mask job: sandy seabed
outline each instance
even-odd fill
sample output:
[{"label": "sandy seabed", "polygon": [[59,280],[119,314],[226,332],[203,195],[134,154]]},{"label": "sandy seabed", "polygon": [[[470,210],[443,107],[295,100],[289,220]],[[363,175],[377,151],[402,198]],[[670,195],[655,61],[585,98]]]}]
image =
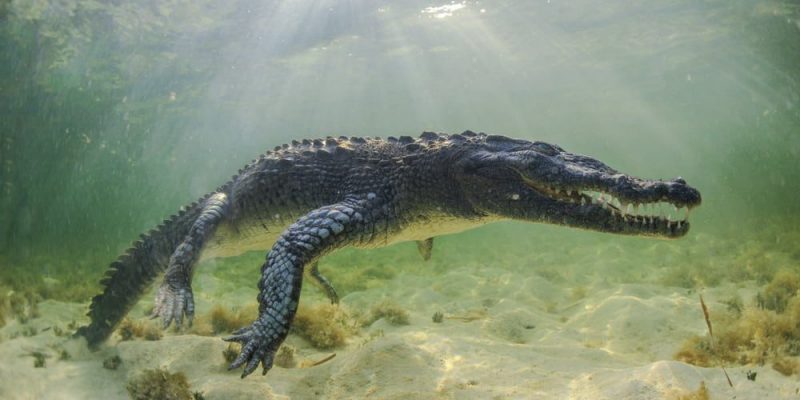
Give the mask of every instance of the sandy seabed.
[{"label": "sandy seabed", "polygon": [[[800,382],[793,376],[787,377],[767,366],[730,366],[726,368],[734,387],[730,387],[721,368],[702,368],[673,360],[682,342],[692,335],[705,335],[707,330],[696,290],[645,283],[612,283],[602,269],[608,263],[598,265],[580,284],[525,270],[525,266],[502,268],[480,263],[456,265],[440,274],[399,273],[378,286],[344,295],[342,305],[348,309],[368,309],[370,305],[389,299],[410,312],[410,325],[396,326],[381,319],[349,338],[345,346],[329,351],[318,350],[294,334],[285,341],[296,348],[298,360],[319,360],[336,353],[332,360],[310,368],[274,368],[264,377],[257,372],[242,381],[237,371],[227,372],[222,353],[227,344],[219,338],[169,332],[159,341],[120,341],[116,335],[96,352],[89,351],[82,340],[56,335],[54,326],[65,327],[72,321],[85,322],[85,305],[47,300],[39,304],[40,316],[24,325],[12,321],[0,330],[0,399],[127,399],[126,383],[144,369],[161,368],[186,374],[192,391],[202,392],[205,399],[358,399],[679,399],[705,386],[712,399],[800,399]],[[219,299],[211,289],[226,286],[212,273],[200,273],[194,285],[200,311],[214,303],[237,304],[252,303],[256,293],[252,288]],[[723,308],[722,299],[734,293],[751,299],[757,289],[752,283],[725,284],[702,291],[710,310]],[[115,370],[103,368],[103,361],[118,354],[123,363]],[[322,295],[304,293],[303,302],[324,303]],[[33,352],[45,354],[45,367],[35,368]],[[143,319],[148,298],[130,314]],[[431,317],[439,311],[445,318],[437,324]],[[68,360],[59,360],[62,349],[71,355]],[[756,380],[747,379],[747,372],[756,372]]]}]

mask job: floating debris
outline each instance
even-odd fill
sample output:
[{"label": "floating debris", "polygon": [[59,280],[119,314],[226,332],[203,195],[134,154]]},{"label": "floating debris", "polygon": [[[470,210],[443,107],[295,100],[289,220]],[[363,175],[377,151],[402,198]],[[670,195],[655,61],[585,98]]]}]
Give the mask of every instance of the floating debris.
[{"label": "floating debris", "polygon": [[[709,337],[711,338],[711,345],[713,350],[714,341],[712,325],[710,319],[708,309],[703,299],[702,294],[699,294],[699,297],[702,309],[709,333]],[[725,375],[730,387],[734,387],[733,386],[732,382],[728,374],[723,365],[720,364],[720,367]],[[701,386],[701,389],[705,387]]]},{"label": "floating debris", "polygon": [[308,360],[304,360],[300,365],[299,368],[309,368],[320,365],[332,359],[336,356],[336,352],[322,359],[315,361]]}]

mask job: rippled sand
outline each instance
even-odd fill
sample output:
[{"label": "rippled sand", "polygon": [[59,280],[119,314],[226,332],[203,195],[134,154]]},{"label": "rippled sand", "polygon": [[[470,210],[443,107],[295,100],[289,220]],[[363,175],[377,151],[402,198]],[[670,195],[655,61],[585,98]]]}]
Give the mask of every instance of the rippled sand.
[{"label": "rippled sand", "polygon": [[[437,239],[434,259],[427,264],[419,260],[412,243],[374,252],[347,250],[322,263],[321,270],[348,290],[341,303],[351,314],[368,309],[374,304],[388,300],[408,310],[411,323],[397,327],[382,319],[361,329],[342,348],[320,351],[293,333],[286,343],[297,348],[297,361],[317,361],[335,353],[332,360],[310,368],[273,368],[266,377],[256,373],[242,381],[238,372],[226,372],[222,353],[227,344],[218,338],[168,332],[161,341],[118,341],[117,335],[97,352],[89,352],[81,341],[56,336],[53,327],[65,328],[72,320],[83,321],[85,304],[67,304],[49,300],[40,304],[41,316],[24,326],[12,321],[0,330],[0,399],[127,398],[126,382],[144,369],[161,367],[186,374],[193,391],[201,391],[206,399],[268,398],[495,399],[559,398],[570,399],[676,399],[705,386],[713,398],[761,399],[796,398],[800,386],[795,376],[787,377],[767,366],[727,366],[734,387],[729,387],[721,368],[699,368],[672,359],[683,341],[694,334],[704,335],[707,330],[696,290],[663,284],[674,268],[708,250],[715,237],[702,235],[679,242],[634,242],[601,235],[580,236],[575,245],[563,245],[564,237],[552,237],[525,250],[511,240],[505,247],[487,243],[477,233]],[[212,304],[239,305],[255,301],[249,261],[234,265],[224,261],[203,264],[194,284],[200,312],[207,312]],[[721,302],[733,294],[750,299],[757,290],[754,282],[722,283],[702,291],[711,313],[726,308]],[[489,228],[496,244],[523,231],[516,228]],[[301,300],[306,304],[324,303],[324,297],[308,284]],[[102,361],[117,354],[123,361],[117,370],[104,369]],[[346,265],[366,263],[387,273],[378,279],[373,272]],[[150,301],[149,294],[130,316],[142,319]],[[34,368],[33,351],[47,355],[45,368]],[[19,334],[31,326],[37,331],[32,337]],[[58,360],[62,349],[70,353],[70,360]],[[748,370],[758,373],[755,382],[746,378]],[[434,323],[432,315],[442,313],[442,322]],[[357,276],[357,282],[345,282],[347,276]],[[714,246],[729,246],[720,240]]]}]

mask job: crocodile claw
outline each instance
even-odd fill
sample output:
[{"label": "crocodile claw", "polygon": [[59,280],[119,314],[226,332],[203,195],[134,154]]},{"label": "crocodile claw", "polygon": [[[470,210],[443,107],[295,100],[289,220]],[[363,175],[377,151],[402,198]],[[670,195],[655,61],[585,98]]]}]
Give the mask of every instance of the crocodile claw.
[{"label": "crocodile claw", "polygon": [[238,357],[229,365],[228,370],[236,369],[244,365],[244,369],[240,378],[244,378],[253,372],[258,366],[260,362],[263,366],[262,375],[264,375],[272,368],[275,352],[267,341],[267,339],[261,332],[257,321],[250,326],[239,330],[233,335],[222,339],[229,342],[236,342],[242,345],[241,351]]},{"label": "crocodile claw", "polygon": [[190,287],[180,288],[175,288],[167,283],[163,283],[159,288],[156,295],[154,308],[151,315],[151,319],[161,318],[162,322],[162,328],[167,329],[172,322],[175,322],[176,329],[180,329],[182,325],[184,316],[187,318],[187,325],[191,328],[194,311],[193,293]]}]

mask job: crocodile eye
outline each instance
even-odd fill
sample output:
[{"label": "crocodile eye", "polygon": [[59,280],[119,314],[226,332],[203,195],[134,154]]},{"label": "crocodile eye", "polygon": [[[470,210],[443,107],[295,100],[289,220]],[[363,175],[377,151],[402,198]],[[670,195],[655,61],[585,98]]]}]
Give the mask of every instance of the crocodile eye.
[{"label": "crocodile eye", "polygon": [[539,152],[549,156],[553,156],[559,153],[560,149],[555,146],[542,142],[534,142],[533,145],[534,149]]}]

